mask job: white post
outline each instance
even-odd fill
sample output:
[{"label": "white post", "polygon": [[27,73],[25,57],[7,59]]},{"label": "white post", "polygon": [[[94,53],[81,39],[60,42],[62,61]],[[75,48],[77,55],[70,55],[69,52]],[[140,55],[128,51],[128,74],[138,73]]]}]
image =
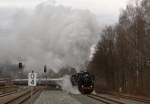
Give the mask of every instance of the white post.
[{"label": "white post", "polygon": [[32,85],[30,88],[31,95],[30,99],[30,103],[32,104]]}]

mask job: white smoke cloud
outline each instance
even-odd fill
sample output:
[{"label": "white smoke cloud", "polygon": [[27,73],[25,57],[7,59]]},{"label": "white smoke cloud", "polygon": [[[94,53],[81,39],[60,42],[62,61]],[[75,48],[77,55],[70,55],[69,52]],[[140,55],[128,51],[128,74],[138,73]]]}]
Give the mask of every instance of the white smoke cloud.
[{"label": "white smoke cloud", "polygon": [[[77,10],[66,7],[60,5],[56,5],[52,4],[43,3],[38,5],[35,9],[30,10],[26,9],[14,9],[14,11],[10,13],[12,15],[7,15],[8,19],[0,20],[3,25],[0,25],[0,63],[4,62],[9,61],[13,63],[17,63],[19,57],[21,56],[26,67],[26,69],[30,70],[35,69],[33,70],[38,70],[42,69],[45,64],[56,72],[63,66],[68,65],[76,68],[80,71],[79,66],[85,63],[89,59],[90,53],[90,49],[93,44],[96,44],[98,40],[98,31],[99,33],[98,25],[96,21],[95,17],[90,11],[86,10]],[[0,19],[3,17],[1,13]],[[5,30],[7,32],[2,32]]]},{"label": "white smoke cloud", "polygon": [[61,87],[62,90],[68,93],[75,94],[80,94],[80,93],[77,86],[73,86],[71,82],[70,77],[69,75],[65,75],[63,78],[63,81],[60,83],[58,83]]}]

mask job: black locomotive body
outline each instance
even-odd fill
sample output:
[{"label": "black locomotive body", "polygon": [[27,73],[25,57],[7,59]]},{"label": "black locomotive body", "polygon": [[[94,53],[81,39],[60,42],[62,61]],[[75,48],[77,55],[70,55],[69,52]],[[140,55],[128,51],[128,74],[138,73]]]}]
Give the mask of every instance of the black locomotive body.
[{"label": "black locomotive body", "polygon": [[95,80],[94,76],[89,73],[90,72],[85,71],[83,72],[77,73],[71,76],[71,79],[72,85],[77,86],[78,86],[79,91],[83,94],[91,94],[89,93],[93,92],[94,88],[94,84]]}]

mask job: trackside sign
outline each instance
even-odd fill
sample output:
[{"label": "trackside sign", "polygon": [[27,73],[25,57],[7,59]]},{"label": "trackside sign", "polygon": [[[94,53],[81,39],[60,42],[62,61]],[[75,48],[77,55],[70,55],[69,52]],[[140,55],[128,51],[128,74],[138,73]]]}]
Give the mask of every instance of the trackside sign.
[{"label": "trackside sign", "polygon": [[36,86],[37,84],[37,73],[35,73],[31,72],[33,73],[28,73],[28,86]]}]

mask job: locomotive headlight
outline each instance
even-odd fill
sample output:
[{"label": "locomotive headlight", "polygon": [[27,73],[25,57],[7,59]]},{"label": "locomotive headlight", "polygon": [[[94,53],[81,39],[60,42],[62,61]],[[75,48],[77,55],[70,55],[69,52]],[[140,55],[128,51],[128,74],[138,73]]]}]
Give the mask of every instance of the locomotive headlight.
[{"label": "locomotive headlight", "polygon": [[90,87],[92,88],[94,86],[91,85]]},{"label": "locomotive headlight", "polygon": [[83,88],[85,86],[82,85],[81,87]]}]

